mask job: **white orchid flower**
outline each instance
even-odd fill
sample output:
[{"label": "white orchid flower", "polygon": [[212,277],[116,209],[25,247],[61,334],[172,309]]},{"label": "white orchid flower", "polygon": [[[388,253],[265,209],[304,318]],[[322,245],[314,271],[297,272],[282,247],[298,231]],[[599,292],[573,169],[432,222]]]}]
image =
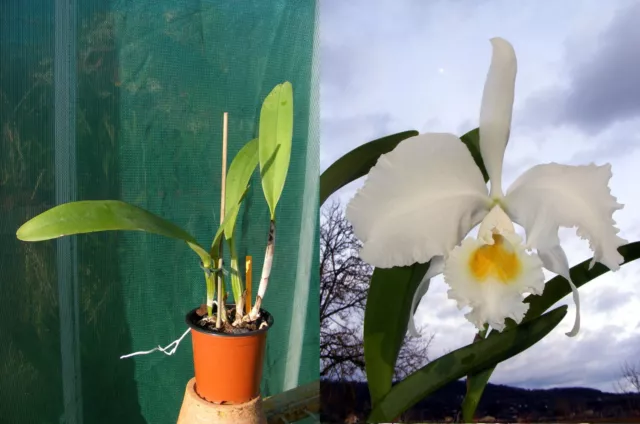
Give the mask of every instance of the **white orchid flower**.
[{"label": "white orchid flower", "polygon": [[[611,194],[608,185],[611,175],[611,165],[570,166],[553,163],[534,166],[519,177],[504,194],[501,183],[504,153],[509,138],[517,67],[515,52],[510,43],[500,38],[492,38],[493,55],[482,98],[479,128],[481,153],[490,181],[489,193],[480,171],[467,148],[456,135],[442,133],[426,133],[404,140],[392,151],[382,156],[371,170],[365,183],[348,205],[346,215],[363,245],[360,254],[363,260],[376,267],[385,268],[431,262],[430,268],[416,293],[410,313],[410,332],[417,336],[413,321],[416,305],[427,290],[430,278],[442,272],[449,287],[448,297],[457,301],[459,308],[470,307],[471,311],[464,316],[480,330],[485,323],[502,332],[507,317],[520,324],[529,305],[523,302],[524,293],[541,294],[544,287],[543,267],[567,279],[572,289],[576,310],[575,324],[567,336],[574,336],[579,332],[580,318],[578,292],[570,278],[567,258],[559,243],[558,227],[577,227],[577,235],[587,239],[594,254],[591,268],[597,260],[615,272],[624,260],[616,249],[627,242],[620,238],[612,214],[623,207]],[[526,245],[516,233],[513,223],[523,226],[526,234]],[[463,239],[479,223],[478,239]]]}]

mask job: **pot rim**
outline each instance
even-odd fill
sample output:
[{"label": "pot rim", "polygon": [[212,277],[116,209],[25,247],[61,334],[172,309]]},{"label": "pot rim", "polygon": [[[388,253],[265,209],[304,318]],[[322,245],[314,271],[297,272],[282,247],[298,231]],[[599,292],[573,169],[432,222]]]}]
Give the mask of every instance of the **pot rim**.
[{"label": "pot rim", "polygon": [[[268,327],[258,330],[252,331],[247,333],[233,334],[214,332],[201,327],[194,324],[191,319],[199,308],[195,308],[186,314],[185,319],[186,324],[193,330],[197,331],[204,334],[216,337],[230,337],[234,338],[253,337],[265,333],[273,326],[274,320],[272,315],[264,309],[260,308],[260,312],[262,316],[266,316],[266,320],[268,324]],[[227,304],[227,306],[235,306],[235,304]],[[217,308],[214,304],[214,311]]]}]

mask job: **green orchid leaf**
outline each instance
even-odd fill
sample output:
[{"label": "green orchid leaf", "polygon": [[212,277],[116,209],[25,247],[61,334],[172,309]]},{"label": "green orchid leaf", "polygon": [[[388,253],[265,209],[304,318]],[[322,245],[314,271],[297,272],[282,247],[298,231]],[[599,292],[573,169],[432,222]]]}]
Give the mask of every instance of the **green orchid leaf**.
[{"label": "green orchid leaf", "polygon": [[493,371],[497,365],[497,364],[488,369],[482,370],[475,374],[471,374],[467,376],[467,390],[461,406],[463,418],[463,422],[472,422],[478,405],[480,401],[485,388],[488,383]]},{"label": "green orchid leaf", "polygon": [[215,235],[210,249],[209,254],[214,261],[220,260],[220,248],[224,233],[225,233],[225,228],[229,226],[229,222],[235,222],[237,218],[242,201],[248,190],[248,186],[245,190],[238,203],[229,208],[225,215],[225,217],[223,221],[220,225]]},{"label": "green orchid leaf", "polygon": [[[524,317],[523,322],[537,318],[549,308],[571,292],[568,282],[562,276],[556,276],[547,282],[542,295],[538,296],[530,295],[526,297],[524,301],[529,304],[529,309]],[[463,417],[464,422],[471,422],[483,392],[495,368],[494,366],[468,376],[467,393],[462,405]],[[571,268],[570,272],[571,278],[576,287],[580,287],[609,271],[609,269],[600,263],[596,263],[590,271],[589,265],[591,258]],[[618,250],[624,259],[624,265],[640,258],[640,242],[634,242],[620,247]],[[513,322],[507,322],[507,329],[514,326]]]},{"label": "green orchid leaf", "polygon": [[242,295],[243,291],[243,281],[239,271],[239,264],[237,252],[235,245],[234,237],[226,237],[229,248],[230,258],[230,269],[231,285],[234,298],[235,302],[235,305],[239,305],[240,299]]},{"label": "green orchid leaf", "polygon": [[553,311],[519,326],[454,351],[439,358],[412,374],[392,388],[387,395],[378,404],[373,407],[367,422],[391,422],[411,407],[430,394],[451,382],[459,379],[470,373],[487,368],[514,356],[531,347],[555,328],[565,316],[567,311],[567,306],[561,306]]},{"label": "green orchid leaf", "polygon": [[161,235],[183,241],[200,256],[201,260],[205,263],[211,260],[207,251],[198,244],[194,237],[176,225],[150,212],[136,206],[117,200],[102,200],[98,201],[79,201],[62,204],[52,208],[36,216],[21,226],[16,233],[18,239],[30,242],[48,240],[70,235],[119,230],[142,231]]},{"label": "green orchid leaf", "polygon": [[292,144],[293,128],[293,95],[291,83],[287,82],[276,86],[264,101],[261,109],[259,127],[259,160],[263,191],[270,210],[271,220],[275,220],[275,210],[281,195],[289,168]]},{"label": "green orchid leaf", "polygon": [[[253,139],[242,147],[233,159],[226,177],[225,200],[225,217],[232,216],[231,212],[235,205],[239,204],[246,191],[250,180],[258,164],[258,139]],[[227,220],[224,232],[227,239],[233,236],[233,233],[237,219]],[[237,211],[234,217],[237,218]]]},{"label": "green orchid leaf", "polygon": [[480,150],[479,127],[468,132],[462,136],[460,138],[467,147],[471,154],[476,164],[482,173],[484,178],[485,182],[488,182],[489,178],[488,174],[481,155]]},{"label": "green orchid leaf", "polygon": [[406,333],[409,319],[408,312],[410,308],[414,294],[429,267],[429,263],[403,267],[384,269],[376,268],[373,273],[367,298],[364,322],[364,351],[366,374],[373,407],[386,395],[391,388],[395,366],[399,351]]},{"label": "green orchid leaf", "polygon": [[368,174],[369,170],[376,164],[380,156],[393,150],[401,141],[419,134],[417,131],[411,130],[383,137],[364,144],[356,148],[344,155],[330,166],[321,174],[320,181],[320,206],[324,203],[328,197],[341,188],[350,183]]}]

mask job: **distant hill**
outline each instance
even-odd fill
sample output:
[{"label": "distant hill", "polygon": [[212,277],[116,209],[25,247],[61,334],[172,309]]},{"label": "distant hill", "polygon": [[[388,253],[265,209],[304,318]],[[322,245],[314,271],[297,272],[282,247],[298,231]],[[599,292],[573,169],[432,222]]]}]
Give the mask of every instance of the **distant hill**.
[{"label": "distant hill", "polygon": [[[590,422],[626,418],[626,422],[640,422],[640,395],[606,393],[594,389],[578,387],[530,390],[501,385],[489,384],[486,388],[475,416],[485,422],[544,422],[555,421]],[[365,383],[351,383],[328,381],[321,381],[321,419],[323,423],[362,423],[370,411],[370,405],[368,389]],[[452,422],[459,418],[459,409],[466,389],[464,381],[456,381],[438,391],[416,405],[401,417],[403,422]],[[628,421],[633,416],[635,420]]]}]

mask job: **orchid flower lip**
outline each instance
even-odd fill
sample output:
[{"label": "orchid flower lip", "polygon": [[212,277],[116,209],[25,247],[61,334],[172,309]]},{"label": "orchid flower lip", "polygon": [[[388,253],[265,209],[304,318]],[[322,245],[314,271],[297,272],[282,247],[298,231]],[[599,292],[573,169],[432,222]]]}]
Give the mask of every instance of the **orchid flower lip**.
[{"label": "orchid flower lip", "polygon": [[445,264],[444,274],[445,282],[449,285],[448,298],[457,301],[458,310],[469,305],[472,311],[465,315],[480,331],[486,323],[498,331],[504,330],[506,317],[520,323],[528,309],[528,304],[523,303],[522,295],[527,292],[541,295],[544,285],[544,279],[541,260],[535,255],[526,253],[520,242],[520,237],[514,233],[507,232],[503,235],[494,235],[495,242],[489,245],[481,239],[467,238],[457,247],[452,252]]}]

